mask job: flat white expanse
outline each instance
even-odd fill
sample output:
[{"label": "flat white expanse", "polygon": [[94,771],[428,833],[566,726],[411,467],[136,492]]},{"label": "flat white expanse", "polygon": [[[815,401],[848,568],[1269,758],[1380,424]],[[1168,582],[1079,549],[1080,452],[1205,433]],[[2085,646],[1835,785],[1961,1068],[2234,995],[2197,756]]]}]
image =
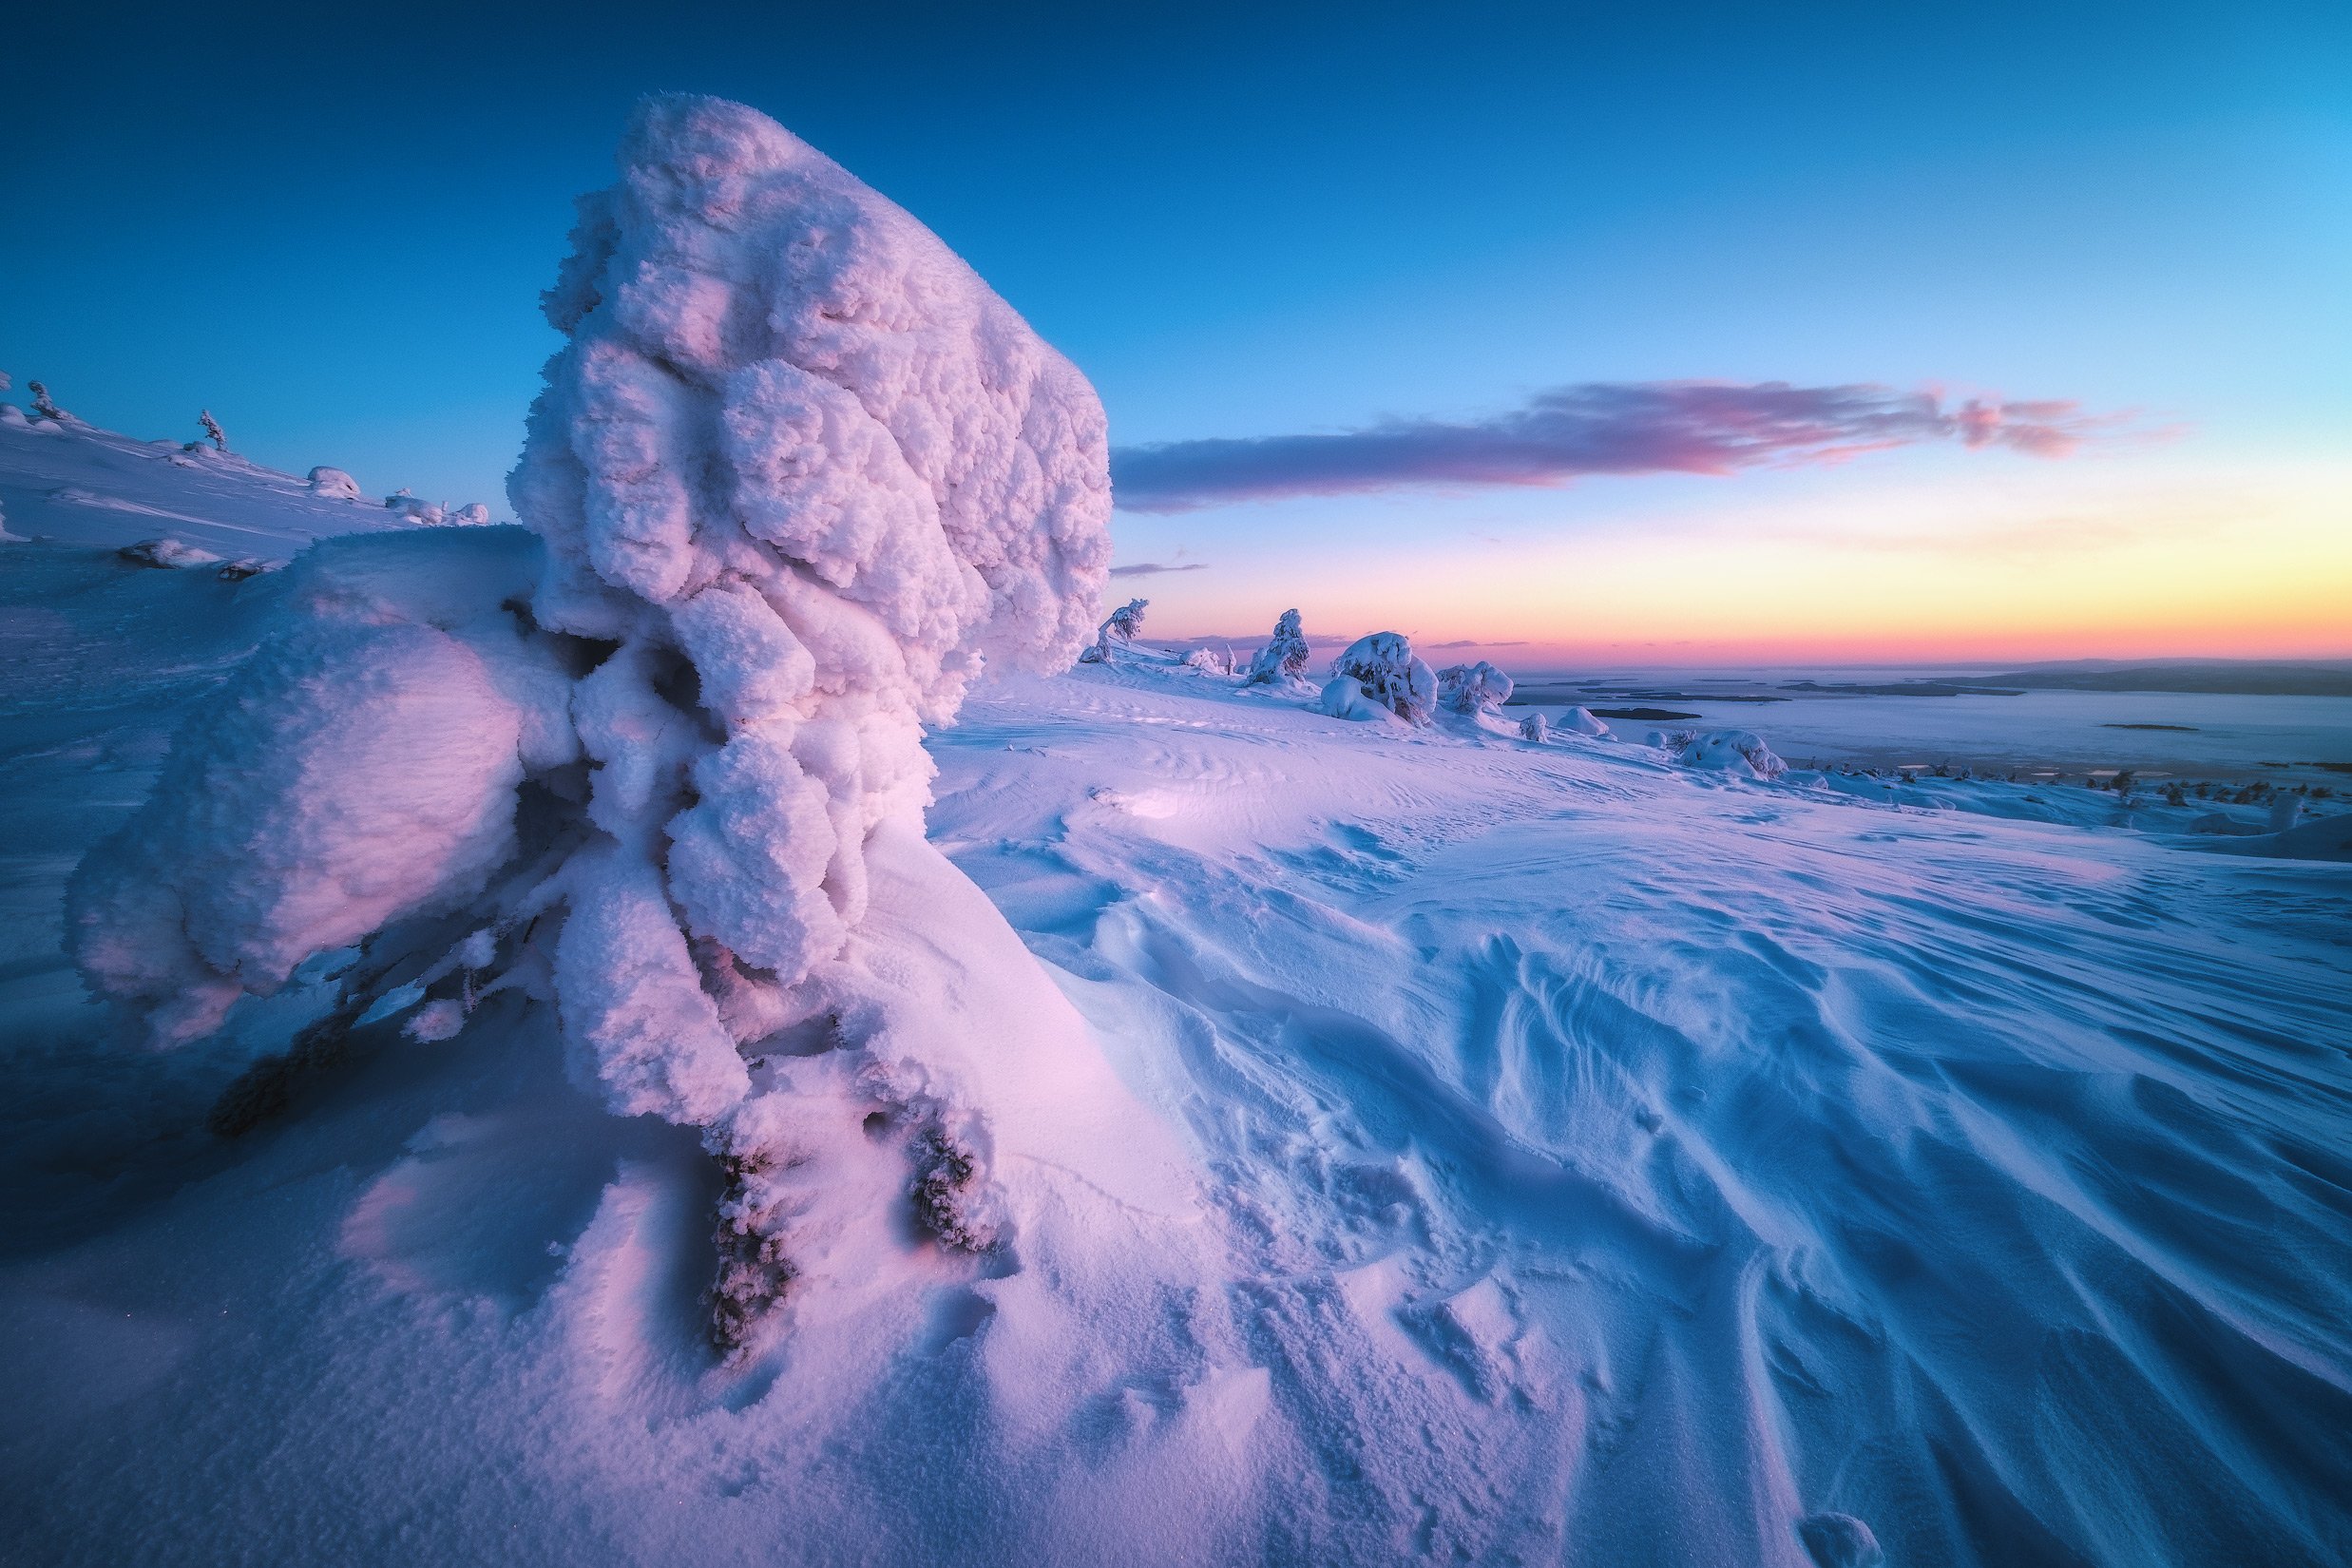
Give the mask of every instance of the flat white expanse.
[{"label": "flat white expanse", "polygon": [[[2339,1563],[2352,1546],[2352,864],[2279,856],[2254,808],[2234,809],[2246,838],[2189,833],[2193,812],[2009,785],[1733,780],[1619,741],[1527,745],[1462,720],[1421,732],[1340,721],[1152,656],[984,689],[940,736],[930,839],[985,890],[1138,1103],[1138,1147],[1179,1147],[1200,1215],[1155,1285],[1091,1317],[1083,1253],[875,1301],[850,1367],[782,1341],[750,1367],[722,1369],[698,1338],[715,1175],[688,1132],[609,1116],[568,1079],[548,1020],[496,1004],[440,1044],[387,1038],[309,1084],[289,1116],[232,1141],[202,1128],[218,1091],[319,1005],[316,987],[240,1006],[223,1035],[157,1057],[115,1040],[58,949],[65,876],[144,794],[172,724],[249,646],[274,582],[129,566],[95,546],[172,530],[144,526],[0,551],[0,1502],[13,1557],[48,1563],[1393,1562],[1826,1563]],[[1793,758],[1783,704],[1735,713]],[[142,502],[202,516],[201,494],[157,487]],[[965,948],[986,948],[980,914],[956,908]]]},{"label": "flat white expanse", "polygon": [[[1741,727],[1764,733],[1788,759],[1849,760],[1878,766],[1953,764],[1979,768],[2131,769],[2190,778],[2267,776],[2288,782],[2330,782],[2331,774],[2308,764],[2352,762],[2352,698],[2036,691],[2014,697],[1796,697],[1770,704],[1586,697],[1587,706],[1643,706],[1696,714],[1697,719],[1672,721],[1687,727]],[[1665,721],[1617,720],[1613,727],[1635,737]],[[2138,723],[2184,727],[2161,732],[2118,728]],[[2333,784],[2352,789],[2352,774],[2337,773]]]}]

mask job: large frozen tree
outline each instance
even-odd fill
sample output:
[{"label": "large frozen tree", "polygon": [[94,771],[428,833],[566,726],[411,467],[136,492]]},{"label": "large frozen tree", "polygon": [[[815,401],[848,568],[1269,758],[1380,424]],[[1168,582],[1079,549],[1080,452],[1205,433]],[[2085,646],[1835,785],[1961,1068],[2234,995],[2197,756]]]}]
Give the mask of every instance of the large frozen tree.
[{"label": "large frozen tree", "polygon": [[[152,801],[79,871],[71,898],[74,950],[94,986],[137,1009],[161,1043],[208,1033],[241,994],[271,992],[319,951],[362,944],[337,1018],[348,1023],[406,1005],[419,1038],[446,1038],[483,998],[518,987],[555,1005],[575,1065],[616,1110],[696,1125],[727,1170],[715,1331],[740,1343],[802,1266],[787,1234],[815,1212],[910,1193],[915,1217],[947,1246],[985,1248],[994,1236],[985,1137],[953,1063],[894,1020],[907,993],[836,961],[867,915],[878,845],[915,866],[931,773],[923,729],[947,722],[985,667],[1063,668],[1091,631],[1107,570],[1110,501],[1103,414],[1090,385],[925,227],[756,111],[709,98],[664,96],[642,105],[621,145],[620,182],[586,198],[546,314],[568,341],[548,364],[509,494],[528,529],[431,529],[322,544],[296,568],[286,621],[175,745]],[[763,1071],[763,1048],[783,1040],[800,1066]],[[870,1173],[875,1143],[889,1147],[897,1175]]]}]

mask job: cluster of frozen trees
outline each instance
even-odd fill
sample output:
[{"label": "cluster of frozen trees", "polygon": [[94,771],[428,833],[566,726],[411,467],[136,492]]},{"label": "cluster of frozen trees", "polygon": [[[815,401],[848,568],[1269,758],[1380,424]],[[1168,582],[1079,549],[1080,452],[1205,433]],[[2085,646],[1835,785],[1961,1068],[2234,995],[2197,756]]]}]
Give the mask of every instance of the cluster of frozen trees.
[{"label": "cluster of frozen trees", "polygon": [[[642,104],[622,143],[621,182],[583,200],[571,255],[544,302],[565,345],[549,364],[509,491],[524,529],[430,527],[326,540],[293,568],[283,623],[177,739],[149,803],[79,869],[70,894],[71,945],[86,974],[166,1044],[213,1030],[240,995],[271,992],[323,950],[359,947],[328,1030],[399,1019],[418,1038],[447,1038],[490,999],[514,991],[555,1006],[577,1073],[618,1112],[695,1125],[726,1172],[713,1332],[740,1345],[790,1285],[804,1214],[907,1203],[944,1247],[985,1248],[993,1236],[986,1138],[896,992],[840,957],[868,912],[870,847],[892,833],[919,838],[931,773],[923,730],[948,721],[984,667],[1064,669],[1086,640],[1107,575],[1109,494],[1104,420],[1093,389],[928,231],[771,121],[738,105],[672,95]],[[754,1079],[762,1043],[813,1031],[834,1049],[824,1069]],[[349,477],[319,469],[313,489],[336,491]]]}]

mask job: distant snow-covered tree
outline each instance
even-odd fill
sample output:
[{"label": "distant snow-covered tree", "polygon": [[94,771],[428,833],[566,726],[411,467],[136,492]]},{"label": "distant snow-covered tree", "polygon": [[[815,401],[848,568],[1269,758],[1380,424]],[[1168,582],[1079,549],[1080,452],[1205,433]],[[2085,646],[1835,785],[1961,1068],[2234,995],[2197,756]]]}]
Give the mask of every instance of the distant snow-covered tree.
[{"label": "distant snow-covered tree", "polygon": [[1511,677],[1490,662],[1483,660],[1449,667],[1437,674],[1440,703],[1451,711],[1466,715],[1499,711],[1508,700],[1515,686]]},{"label": "distant snow-covered tree", "polygon": [[205,435],[220,454],[226,455],[230,453],[224,431],[207,410],[201,410],[200,422]]},{"label": "distant snow-covered tree", "polygon": [[386,507],[395,511],[409,521],[424,526],[436,526],[444,521],[444,509],[439,506],[414,496],[408,488],[404,487],[385,500]]},{"label": "distant snow-covered tree", "polygon": [[1678,760],[1687,767],[1746,774],[1764,780],[1775,779],[1787,771],[1787,766],[1755,733],[1739,730],[1720,730],[1701,733],[1684,732],[1685,736],[1676,748]]},{"label": "distant snow-covered tree", "polygon": [[1310,662],[1310,651],[1302,631],[1300,610],[1292,608],[1284,611],[1278,619],[1270,641],[1256,652],[1248,674],[1248,681],[1252,684],[1280,684],[1304,678]]},{"label": "distant snow-covered tree", "polygon": [[1112,611],[1100,625],[1094,643],[1080,655],[1080,662],[1100,663],[1109,661],[1113,639],[1122,644],[1130,643],[1142,626],[1149,601],[1138,598]]},{"label": "distant snow-covered tree", "polygon": [[47,419],[62,422],[72,416],[56,404],[46,387],[41,381],[34,380],[28,383],[29,390],[32,395],[32,407],[36,415]]},{"label": "distant snow-covered tree", "polygon": [[1408,639],[1398,632],[1381,632],[1359,639],[1333,660],[1322,701],[1326,711],[1337,713],[1352,707],[1358,696],[1415,726],[1430,723],[1436,704],[1437,680],[1429,665],[1413,654]]}]

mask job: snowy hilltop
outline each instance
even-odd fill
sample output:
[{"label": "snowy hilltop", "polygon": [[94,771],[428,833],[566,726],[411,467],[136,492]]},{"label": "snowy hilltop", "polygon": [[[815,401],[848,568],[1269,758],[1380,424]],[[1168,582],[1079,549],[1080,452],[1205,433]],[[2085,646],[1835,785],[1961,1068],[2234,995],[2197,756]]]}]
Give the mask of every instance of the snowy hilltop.
[{"label": "snowy hilltop", "polygon": [[1761,730],[1622,732],[1577,705],[1539,709],[1491,662],[1435,668],[1396,630],[1310,645],[1300,611],[1267,604],[1262,648],[1185,653],[1154,644],[1145,601],[1106,604],[1110,507],[1103,413],[1087,381],[919,222],[752,109],[675,95],[644,103],[544,303],[561,334],[509,490],[519,527],[363,498],[356,483],[22,415],[0,426],[0,774],[13,810],[0,929],[0,1485],[16,1551],[38,1562],[1237,1564],[2332,1564],[2352,1550],[2352,1226],[2345,1195],[2346,813],[1789,766]]}]

